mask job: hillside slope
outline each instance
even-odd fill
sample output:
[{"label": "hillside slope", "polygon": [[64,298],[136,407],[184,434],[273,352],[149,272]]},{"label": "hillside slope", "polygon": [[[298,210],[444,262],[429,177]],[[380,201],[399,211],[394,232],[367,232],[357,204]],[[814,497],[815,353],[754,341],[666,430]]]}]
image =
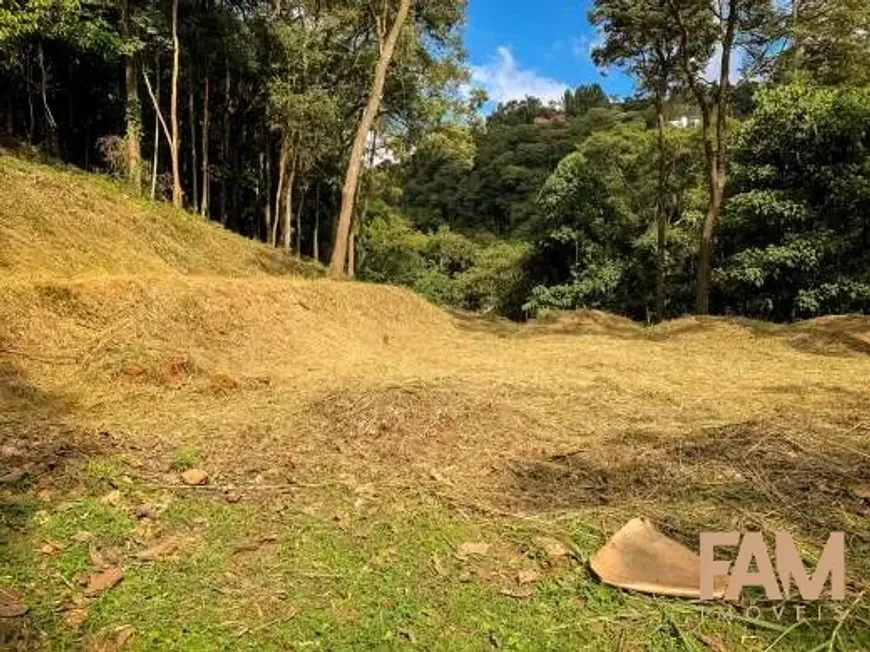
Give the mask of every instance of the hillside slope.
[{"label": "hillside slope", "polygon": [[0,150],[0,275],[21,274],[68,277],[84,274],[157,274],[174,273],[239,275],[301,273],[310,269],[289,256],[226,231],[193,215],[172,209],[168,204],[135,199],[123,193],[118,185],[108,179],[69,169],[63,170],[14,157]]},{"label": "hillside slope", "polygon": [[[683,319],[652,329],[603,313],[584,312],[524,326],[449,314],[404,289],[267,273],[288,270],[287,258],[192,218],[125,198],[107,181],[0,158],[0,552],[0,592],[14,593],[31,608],[24,619],[0,619],[0,647],[110,649],[132,625],[132,649],[494,649],[682,649],[685,639],[715,649],[765,650],[785,631],[707,615],[679,603],[623,594],[595,582],[582,562],[627,520],[643,514],[692,547],[700,530],[790,530],[811,558],[834,530],[849,532],[850,591],[858,595],[870,575],[870,356],[870,320],[843,316],[787,327],[724,319]],[[829,639],[837,624],[831,620],[789,632],[781,649],[812,650]],[[123,568],[125,579],[102,595],[87,597],[80,583],[106,566]],[[870,632],[856,619],[836,629],[843,650],[869,649]],[[208,484],[189,488],[179,474],[192,466],[208,472]]]}]

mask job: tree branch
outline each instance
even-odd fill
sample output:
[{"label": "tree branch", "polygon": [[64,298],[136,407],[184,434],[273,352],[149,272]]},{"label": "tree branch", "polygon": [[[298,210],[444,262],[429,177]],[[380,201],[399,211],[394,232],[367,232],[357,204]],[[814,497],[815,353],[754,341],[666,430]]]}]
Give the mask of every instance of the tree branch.
[{"label": "tree branch", "polygon": [[164,134],[166,138],[168,146],[172,148],[172,139],[167,125],[164,118],[157,99],[153,91],[146,71],[143,68],[143,75],[146,87],[153,104],[155,112],[163,129]]}]

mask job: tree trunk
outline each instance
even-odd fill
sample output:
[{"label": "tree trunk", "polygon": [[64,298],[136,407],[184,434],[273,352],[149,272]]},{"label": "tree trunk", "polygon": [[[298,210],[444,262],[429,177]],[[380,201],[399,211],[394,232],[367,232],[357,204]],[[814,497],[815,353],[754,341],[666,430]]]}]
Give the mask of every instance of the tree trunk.
[{"label": "tree trunk", "polygon": [[209,216],[210,190],[209,152],[209,136],[210,122],[209,91],[210,91],[209,82],[208,68],[206,68],[203,95],[202,150],[202,200],[200,206],[200,211],[202,216],[207,218]]},{"label": "tree trunk", "polygon": [[278,247],[278,231],[282,213],[284,191],[284,187],[289,155],[289,149],[286,138],[282,137],[280,154],[279,158],[278,179],[275,200],[275,211],[270,240],[270,244],[274,247]]},{"label": "tree trunk", "polygon": [[239,139],[234,150],[234,170],[232,188],[231,213],[234,217],[234,221],[231,226],[237,230],[241,228],[241,218],[242,214],[241,203],[241,195],[243,187],[239,180],[242,175],[243,163],[243,159],[242,154],[245,150],[247,141],[248,125],[245,121],[242,121]]},{"label": "tree trunk", "polygon": [[29,145],[33,144],[35,129],[35,110],[32,91],[33,83],[33,70],[31,54],[31,50],[28,46],[25,50],[24,63],[25,70],[26,92],[28,103],[28,130],[27,141]]},{"label": "tree trunk", "polygon": [[173,0],[172,9],[172,26],[173,60],[170,115],[171,125],[171,152],[173,183],[173,205],[179,209],[183,209],[183,195],[180,172],[179,155],[180,136],[178,110],[178,89],[180,62],[180,42],[178,34],[178,20],[179,0]]},{"label": "tree trunk", "polygon": [[655,319],[658,324],[665,319],[665,283],[667,214],[666,197],[666,167],[665,120],[663,104],[663,99],[659,96],[656,100],[656,105],[659,159],[658,164],[658,183],[656,207],[657,245],[657,260],[655,298]]},{"label": "tree trunk", "polygon": [[46,130],[45,134],[47,147],[56,157],[59,153],[58,148],[57,125],[48,102],[48,73],[45,64],[44,50],[42,40],[39,40],[37,44],[37,59],[40,69],[40,88],[46,125]]},{"label": "tree trunk", "polygon": [[346,172],[342,193],[342,201],[330,265],[330,274],[339,275],[343,272],[347,258],[348,245],[359,177],[367,138],[376,118],[382,97],[388,69],[391,62],[400,33],[411,11],[412,0],[400,0],[399,8],[386,40],[381,42],[380,54],[367,104],[357,128]]},{"label": "tree trunk", "polygon": [[696,313],[700,315],[709,314],[709,298],[712,281],[712,269],[715,232],[720,216],[726,178],[724,171],[719,171],[715,164],[709,174],[708,185],[710,200],[700,236],[698,255],[698,263],[696,289]]},{"label": "tree trunk", "polygon": [[264,241],[268,242],[271,232],[272,217],[271,208],[271,152],[268,146],[268,136],[267,139],[266,152],[261,152],[260,157],[261,174],[263,179],[265,204],[264,205]]},{"label": "tree trunk", "polygon": [[227,225],[228,213],[228,190],[227,186],[230,166],[230,153],[229,155],[230,131],[231,95],[231,81],[229,65],[226,61],[224,92],[225,105],[222,119],[223,125],[223,132],[221,138],[221,163],[223,170],[221,177],[220,192],[220,218],[223,225]]},{"label": "tree trunk", "polygon": [[300,196],[296,219],[296,231],[297,251],[297,255],[300,259],[302,256],[302,215],[307,192],[307,188],[303,185]]},{"label": "tree trunk", "polygon": [[[150,198],[155,201],[156,195],[156,189],[159,160],[159,150],[160,138],[159,134],[160,128],[160,115],[159,110],[155,109],[154,134],[151,183]],[[160,59],[159,53],[155,56],[156,80],[156,94],[155,98],[157,106],[159,107],[160,91]]]},{"label": "tree trunk", "polygon": [[297,167],[297,155],[294,149],[290,164],[290,172],[287,180],[286,197],[286,203],[284,217],[283,240],[283,246],[286,251],[290,252],[292,247],[293,193],[295,179]]},{"label": "tree trunk", "polygon": [[320,258],[319,243],[320,219],[320,186],[319,180],[316,187],[315,208],[315,222],[313,236],[313,249],[312,251],[314,260],[319,262]]},{"label": "tree trunk", "polygon": [[13,98],[12,98],[11,94],[7,96],[6,106],[7,110],[6,115],[6,135],[11,138],[15,133],[15,107]]},{"label": "tree trunk", "polygon": [[356,264],[356,227],[352,226],[348,242],[347,265],[347,272],[348,278],[353,279],[355,278]]},{"label": "tree trunk", "polygon": [[194,93],[193,80],[191,80],[188,97],[188,103],[190,126],[190,135],[191,171],[192,193],[192,211],[195,213],[199,211],[198,175],[199,171],[198,164],[196,134],[196,122],[194,102],[195,100]]},{"label": "tree trunk", "polygon": [[[126,97],[125,117],[126,125],[126,157],[128,181],[137,195],[142,193],[141,140],[142,122],[138,83],[139,53],[131,53],[125,57],[125,75]],[[122,35],[124,39],[130,39],[129,5],[128,0],[122,0]]]},{"label": "tree trunk", "polygon": [[[709,200],[708,206],[699,240],[696,292],[696,313],[702,315],[709,314],[709,298],[712,282],[712,272],[716,230],[719,222],[727,178],[727,113],[730,96],[730,68],[737,21],[737,7],[739,0],[730,0],[725,33],[722,40],[721,66],[719,85],[712,110],[707,103],[702,113],[704,125],[705,155],[707,161]],[[712,121],[714,110],[716,119],[715,138],[711,132],[713,128]]]}]

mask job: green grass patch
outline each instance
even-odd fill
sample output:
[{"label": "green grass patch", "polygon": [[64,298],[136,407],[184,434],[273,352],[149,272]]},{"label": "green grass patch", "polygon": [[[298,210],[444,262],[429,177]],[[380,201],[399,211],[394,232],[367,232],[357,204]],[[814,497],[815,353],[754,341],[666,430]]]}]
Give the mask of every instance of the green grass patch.
[{"label": "green grass patch", "polygon": [[[346,496],[328,496],[319,510],[270,509],[267,504],[230,504],[206,494],[177,494],[152,526],[185,540],[179,552],[164,559],[143,562],[136,555],[144,546],[135,540],[143,525],[122,508],[103,505],[94,495],[37,509],[30,501],[5,509],[27,520],[26,527],[7,538],[0,560],[0,585],[26,587],[32,623],[47,634],[54,649],[76,649],[124,624],[136,628],[130,649],[147,650],[494,650],[570,650],[641,649],[655,651],[725,649],[763,650],[778,640],[778,650],[812,650],[827,641],[835,625],[833,611],[825,621],[795,627],[789,610],[778,620],[766,610],[758,623],[745,619],[741,610],[723,607],[704,608],[679,600],[656,599],[615,590],[593,580],[584,561],[604,540],[599,532],[580,520],[563,523],[559,529],[574,558],[552,559],[541,548],[537,537],[556,535],[533,522],[463,517],[434,504],[382,507],[355,517],[332,518],[333,508],[347,500]],[[90,545],[122,551],[125,579],[118,585],[87,604],[87,619],[77,628],[68,625],[59,609],[68,599],[76,578],[91,571]],[[838,632],[840,650],[869,649],[870,631],[865,621],[850,619]],[[65,543],[64,551],[51,557],[36,552],[44,539]],[[463,542],[489,543],[486,554],[463,554]],[[534,570],[538,576],[529,586],[518,584],[520,569]],[[84,531],[94,533],[91,542],[75,543],[75,534]]]}]

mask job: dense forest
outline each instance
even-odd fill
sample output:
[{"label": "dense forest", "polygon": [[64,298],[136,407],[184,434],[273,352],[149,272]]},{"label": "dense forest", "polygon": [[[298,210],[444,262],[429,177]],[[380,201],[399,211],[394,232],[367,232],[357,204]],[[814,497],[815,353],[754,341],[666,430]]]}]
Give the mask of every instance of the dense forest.
[{"label": "dense forest", "polygon": [[633,98],[612,98],[593,83],[567,92],[559,103],[530,97],[490,107],[483,92],[472,88],[462,46],[463,0],[13,0],[0,7],[0,126],[7,140],[79,166],[109,172],[145,198],[168,201],[240,233],[329,265],[332,273],[409,286],[441,304],[521,319],[555,310],[594,306],[651,322],[695,311],[789,320],[826,313],[870,312],[870,11],[865,0],[596,0],[590,15],[600,37],[592,56],[602,69],[621,68],[636,80]]}]

